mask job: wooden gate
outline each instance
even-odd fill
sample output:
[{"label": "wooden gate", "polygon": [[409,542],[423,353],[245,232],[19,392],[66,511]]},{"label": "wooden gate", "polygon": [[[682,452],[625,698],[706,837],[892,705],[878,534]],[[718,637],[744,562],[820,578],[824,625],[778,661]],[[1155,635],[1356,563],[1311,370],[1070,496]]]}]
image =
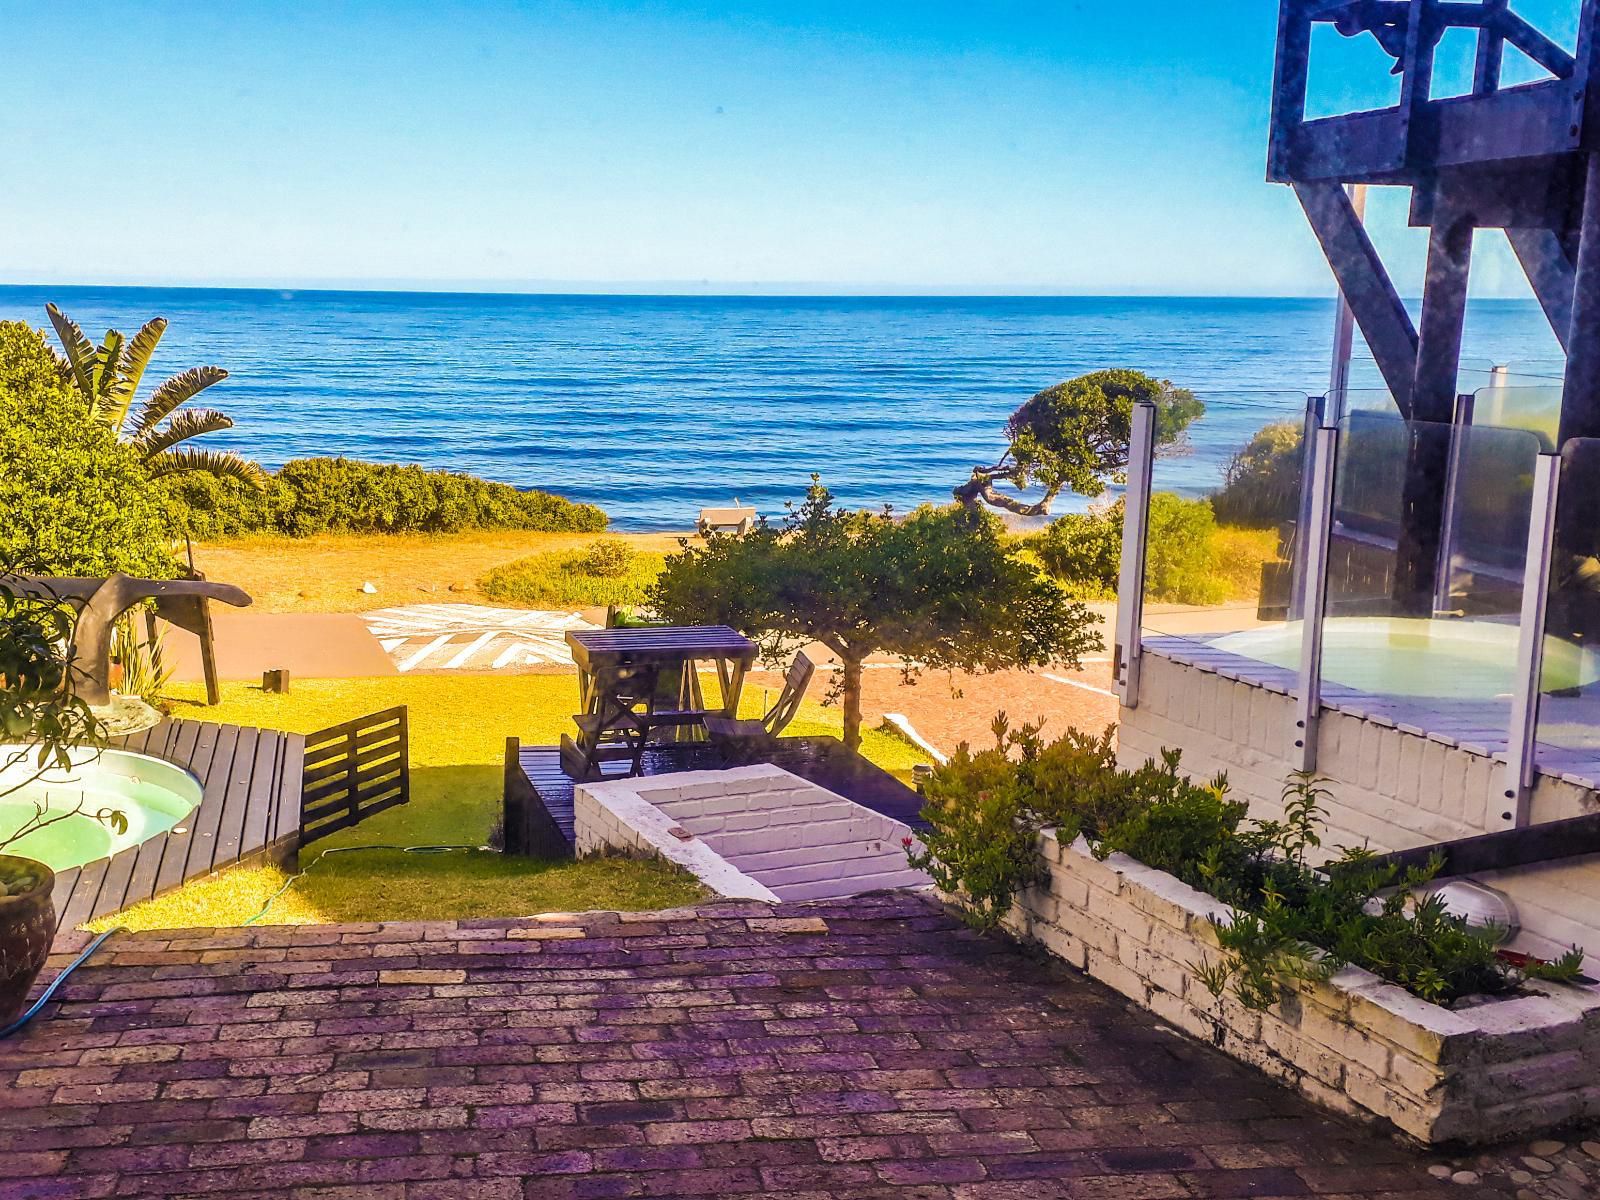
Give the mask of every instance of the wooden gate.
[{"label": "wooden gate", "polygon": [[305,845],[409,800],[408,716],[406,706],[400,706],[322,730],[306,737],[302,792],[300,845]]}]

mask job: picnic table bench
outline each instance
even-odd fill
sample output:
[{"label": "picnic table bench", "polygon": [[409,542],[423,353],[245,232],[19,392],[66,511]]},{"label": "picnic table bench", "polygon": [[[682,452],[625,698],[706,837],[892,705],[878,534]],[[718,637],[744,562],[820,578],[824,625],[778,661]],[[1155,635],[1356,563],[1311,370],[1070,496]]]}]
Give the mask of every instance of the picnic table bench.
[{"label": "picnic table bench", "polygon": [[[562,766],[573,778],[582,780],[597,774],[603,762],[631,758],[635,775],[639,773],[644,747],[654,733],[665,730],[681,736],[703,731],[706,716],[736,717],[746,672],[755,664],[759,648],[748,638],[728,626],[686,626],[570,631],[565,635],[579,673],[581,711],[575,718],[578,736],[562,735]],[[720,703],[709,707],[702,694],[697,664],[714,663],[721,687]]]}]

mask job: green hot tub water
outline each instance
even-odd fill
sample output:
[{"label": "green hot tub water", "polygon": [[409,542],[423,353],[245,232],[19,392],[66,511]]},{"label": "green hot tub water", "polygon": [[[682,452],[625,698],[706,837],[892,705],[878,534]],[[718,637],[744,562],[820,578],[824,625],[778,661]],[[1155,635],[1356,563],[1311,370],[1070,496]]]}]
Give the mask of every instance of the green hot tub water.
[{"label": "green hot tub water", "polygon": [[[1467,700],[1491,700],[1508,696],[1514,689],[1518,631],[1515,625],[1460,619],[1332,618],[1325,621],[1323,635],[1323,678],[1372,695]],[[1216,648],[1292,670],[1299,668],[1301,625],[1297,623],[1233,633],[1212,643]],[[1592,652],[1556,638],[1546,638],[1542,691],[1588,686],[1600,679],[1600,662]]]},{"label": "green hot tub water", "polygon": [[[177,827],[198,805],[203,790],[195,776],[173,764],[144,755],[115,750],[79,757],[70,770],[51,769],[41,778],[28,782],[37,772],[32,756],[13,746],[0,746],[0,837],[8,836],[35,816],[37,803],[47,804],[46,816],[70,812],[82,802],[83,813],[51,824],[10,844],[5,852],[40,860],[59,872],[107,857]],[[127,818],[127,831],[120,833],[89,815],[103,809],[119,810]]]}]

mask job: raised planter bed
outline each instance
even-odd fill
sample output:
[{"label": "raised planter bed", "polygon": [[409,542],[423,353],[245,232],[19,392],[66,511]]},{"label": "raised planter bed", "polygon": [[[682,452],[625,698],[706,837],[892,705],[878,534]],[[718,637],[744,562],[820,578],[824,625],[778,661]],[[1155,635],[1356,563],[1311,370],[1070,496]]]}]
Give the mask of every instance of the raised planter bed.
[{"label": "raised planter bed", "polygon": [[1043,947],[1191,1035],[1208,1040],[1236,1059],[1252,1064],[1331,1109],[1384,1121],[1426,1143],[1484,1143],[1600,1115],[1600,987],[1531,983],[1525,995],[1444,1009],[1358,968],[1342,969],[1325,982],[1306,984],[1266,1013],[1247,1009],[1231,993],[1218,1000],[1197,977],[1196,967],[1221,958],[1211,918],[1227,922],[1231,909],[1173,877],[1116,853],[1101,863],[1083,840],[1064,845],[1050,831],[1040,836],[1050,883],[1021,894],[1004,924],[1010,933]]}]

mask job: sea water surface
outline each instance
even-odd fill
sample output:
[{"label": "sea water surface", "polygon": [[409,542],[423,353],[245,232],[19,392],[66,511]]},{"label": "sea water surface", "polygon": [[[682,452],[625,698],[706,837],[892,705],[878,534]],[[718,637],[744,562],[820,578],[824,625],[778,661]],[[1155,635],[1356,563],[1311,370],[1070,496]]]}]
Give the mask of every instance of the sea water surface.
[{"label": "sea water surface", "polygon": [[[1261,425],[1302,414],[1307,395],[1326,391],[1333,319],[1331,300],[1044,297],[720,297],[493,294],[0,286],[0,317],[47,327],[43,305],[53,299],[96,340],[110,326],[130,335],[151,315],[171,322],[147,380],[212,363],[231,372],[204,400],[232,415],[237,428],[206,440],[275,466],[297,456],[336,455],[465,471],[598,504],[624,530],[687,529],[702,506],[741,500],[777,517],[816,472],[846,505],[903,509],[948,499],[951,488],[1002,452],[1004,421],[1016,406],[1046,386],[1092,369],[1135,367],[1197,391],[1209,404],[1185,454],[1162,464],[1164,483],[1200,489],[1218,480],[1229,458]],[[1473,368],[1511,361],[1519,371],[1559,376],[1559,350],[1536,303],[1486,300],[1470,309],[1464,363]],[[1377,387],[1371,363],[1357,361],[1356,385]]]}]

